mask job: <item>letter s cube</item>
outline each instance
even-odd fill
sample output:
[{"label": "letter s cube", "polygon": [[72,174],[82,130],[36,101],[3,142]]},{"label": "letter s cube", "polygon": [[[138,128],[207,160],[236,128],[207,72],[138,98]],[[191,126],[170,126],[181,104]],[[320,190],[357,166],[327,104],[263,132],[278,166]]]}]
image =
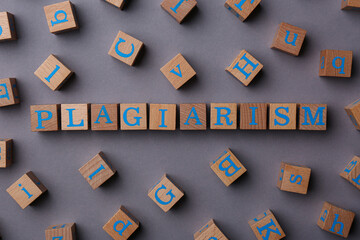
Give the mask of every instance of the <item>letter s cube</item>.
[{"label": "letter s cube", "polygon": [[278,179],[277,186],[280,190],[285,191],[303,194],[307,194],[311,171],[311,169],[307,167],[291,165],[283,162],[282,161]]}]

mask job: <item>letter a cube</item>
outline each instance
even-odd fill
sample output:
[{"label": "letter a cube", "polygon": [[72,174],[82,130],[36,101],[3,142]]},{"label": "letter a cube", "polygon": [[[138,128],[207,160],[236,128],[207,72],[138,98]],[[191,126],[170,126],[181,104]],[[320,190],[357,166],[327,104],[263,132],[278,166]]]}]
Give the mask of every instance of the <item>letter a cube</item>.
[{"label": "letter a cube", "polygon": [[78,25],[75,13],[74,5],[69,1],[65,1],[63,2],[57,3],[50,5],[44,7],[45,14],[50,32],[54,34],[56,34],[72,30],[78,29]]},{"label": "letter a cube", "polygon": [[212,218],[204,227],[194,234],[194,240],[228,240],[228,239],[221,231],[217,226]]},{"label": "letter a cube", "polygon": [[257,239],[260,240],[278,240],[283,238],[286,236],[284,232],[273,214],[270,210],[267,210],[267,211],[253,219],[248,222]]},{"label": "letter a cube", "polygon": [[50,226],[45,230],[45,234],[46,240],[75,240],[76,238],[76,233],[75,231],[76,227],[75,223],[68,223],[66,224],[58,225],[54,225]]},{"label": "letter a cube", "polygon": [[300,52],[302,46],[306,35],[306,30],[300,28],[289,24],[287,23],[282,22],[279,26],[273,41],[271,48],[276,49],[282,51],[291,55],[298,56]]},{"label": "letter a cube", "polygon": [[0,139],[0,168],[6,168],[10,166],[12,162],[12,158],[13,140],[11,139]]},{"label": "letter a cube", "polygon": [[327,105],[325,104],[299,104],[299,114],[298,129],[301,130],[310,130],[321,131],[325,131],[327,127]]},{"label": "letter a cube", "polygon": [[291,165],[287,163],[282,162],[280,170],[278,179],[277,186],[280,190],[285,191],[303,194],[307,194],[311,171],[311,169],[306,167]]},{"label": "letter a cube", "polygon": [[20,100],[17,88],[16,79],[14,78],[8,78],[4,79],[0,79],[0,107],[8,106],[13,105],[20,103]]},{"label": "letter a cube", "polygon": [[175,18],[178,23],[182,23],[186,16],[195,8],[197,4],[197,0],[165,0],[161,3],[161,7],[166,11],[173,17]]},{"label": "letter a cube", "polygon": [[91,104],[91,130],[94,131],[105,131],[118,130],[119,128],[119,120],[118,116],[119,110],[119,105],[117,104]]},{"label": "letter a cube", "polygon": [[183,130],[206,130],[207,126],[207,113],[206,115],[207,108],[205,103],[197,103],[193,104],[180,104],[180,129]]},{"label": "letter a cube", "polygon": [[148,195],[164,212],[168,212],[184,195],[184,192],[171,181],[166,174],[148,191]]},{"label": "letter a cube", "polygon": [[231,151],[230,149],[227,149],[214,161],[210,163],[210,167],[214,172],[221,180],[227,187],[247,171],[247,170],[236,157]]},{"label": "letter a cube", "polygon": [[352,51],[334,50],[322,50],[320,54],[319,76],[338,77],[347,77],[347,78],[351,77],[352,63],[353,53]]},{"label": "letter a cube", "polygon": [[327,202],[324,203],[324,204],[319,218],[317,224],[320,228],[324,230],[342,237],[347,238],[349,234],[355,215],[356,214],[352,212],[338,207]]},{"label": "letter a cube", "polygon": [[17,36],[15,28],[14,15],[8,12],[0,12],[0,41],[15,40],[16,40]]},{"label": "letter a cube", "polygon": [[360,158],[356,156],[355,155],[351,161],[350,161],[346,167],[339,175],[348,181],[360,190]]},{"label": "letter a cube", "polygon": [[358,130],[360,130],[360,99],[359,99],[345,107],[345,110],[353,124],[356,128]]},{"label": "letter a cube", "polygon": [[260,4],[261,0],[227,0],[224,6],[230,11],[238,18],[242,21],[245,21],[248,16],[253,12],[256,7]]}]

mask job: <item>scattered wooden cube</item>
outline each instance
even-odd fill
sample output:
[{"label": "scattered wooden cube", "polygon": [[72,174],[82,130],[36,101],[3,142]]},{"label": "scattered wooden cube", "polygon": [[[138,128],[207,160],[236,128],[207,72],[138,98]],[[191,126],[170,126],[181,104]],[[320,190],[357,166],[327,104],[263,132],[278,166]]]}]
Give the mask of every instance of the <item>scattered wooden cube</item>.
[{"label": "scattered wooden cube", "polygon": [[240,106],[240,129],[247,130],[266,130],[267,128],[267,114],[268,104],[266,103],[241,103]]},{"label": "scattered wooden cube", "polygon": [[237,104],[235,103],[211,103],[210,118],[210,129],[237,129]]},{"label": "scattered wooden cube", "polygon": [[267,210],[267,211],[253,219],[248,222],[257,239],[260,240],[278,240],[283,238],[286,236],[284,232],[273,214],[270,210]]},{"label": "scattered wooden cube", "polygon": [[0,168],[6,168],[10,166],[12,162],[12,158],[13,140],[11,139],[0,139]]},{"label": "scattered wooden cube", "polygon": [[345,110],[352,122],[358,131],[359,129],[360,131],[360,99],[359,99],[345,107]]},{"label": "scattered wooden cube", "polygon": [[148,195],[164,212],[168,212],[184,195],[184,192],[179,188],[170,180],[166,174],[164,174],[160,181],[159,181],[148,191]]},{"label": "scattered wooden cube", "polygon": [[191,11],[191,10],[195,8],[197,4],[197,0],[165,0],[161,3],[161,7],[166,11],[173,17],[175,18],[178,23],[182,23],[185,18]]},{"label": "scattered wooden cube", "polygon": [[89,128],[89,104],[61,104],[61,129],[64,130],[88,130]]},{"label": "scattered wooden cube", "polygon": [[335,50],[322,50],[320,54],[319,76],[338,77],[351,77],[352,61],[353,56],[353,52],[351,51]]},{"label": "scattered wooden cube", "polygon": [[132,104],[120,104],[120,112],[121,126],[121,130],[146,130],[147,128],[147,103],[136,103]]},{"label": "scattered wooden cube", "polygon": [[268,105],[270,106],[269,110],[270,111],[269,128],[271,130],[296,130],[296,122],[297,104],[295,103],[272,103]]},{"label": "scattered wooden cube", "polygon": [[331,233],[347,238],[352,224],[355,216],[355,213],[338,207],[327,202],[325,202],[322,209],[317,225],[322,229]]},{"label": "scattered wooden cube", "polygon": [[118,110],[118,104],[91,104],[91,130],[95,131],[104,130],[117,130],[119,129]]},{"label": "scattered wooden cube", "polygon": [[206,104],[204,103],[199,103],[197,104],[180,104],[180,129],[183,130],[206,130],[207,126],[207,119]]},{"label": "scattered wooden cube", "polygon": [[103,226],[103,230],[107,232],[113,239],[118,240],[125,240],[127,239],[139,228],[140,222],[133,216],[131,214],[124,206],[121,206],[118,212]]},{"label": "scattered wooden cube", "polygon": [[60,130],[59,114],[60,106],[59,104],[54,104],[50,105],[31,105],[30,107],[31,123],[31,131],[33,132],[50,131],[56,131]]},{"label": "scattered wooden cube", "polygon": [[109,162],[105,160],[105,155],[101,152],[100,152],[96,155],[89,161],[79,169],[79,171],[92,188],[94,190],[100,186],[116,173],[116,170],[112,168]]},{"label": "scattered wooden cube", "polygon": [[8,12],[0,12],[0,41],[15,40],[17,39],[16,29],[15,28],[14,15]]},{"label": "scattered wooden cube", "polygon": [[56,225],[52,225],[48,227],[45,231],[45,234],[46,240],[75,240],[76,238],[76,234],[75,230],[76,228],[75,223],[66,223],[68,224]]},{"label": "scattered wooden cube", "polygon": [[322,131],[326,130],[327,126],[327,105],[325,104],[299,104],[299,114],[298,129],[301,130],[317,130]]},{"label": "scattered wooden cube", "polygon": [[9,194],[19,205],[22,209],[24,209],[34,201],[41,195],[45,192],[47,191],[46,187],[40,182],[33,172],[30,171],[25,174],[13,184],[6,190]]},{"label": "scattered wooden cube", "polygon": [[0,79],[0,107],[8,106],[13,105],[20,103],[20,100],[17,87],[16,80],[15,78],[7,78],[3,79]]},{"label": "scattered wooden cube", "polygon": [[290,192],[302,194],[307,194],[309,182],[310,181],[311,169],[307,167],[301,166],[292,165],[287,163],[282,162],[277,183],[277,186],[280,190]]},{"label": "scattered wooden cube", "polygon": [[260,71],[263,67],[263,65],[245,50],[242,50],[240,53],[231,64],[225,70],[241,82],[247,87],[250,83]]},{"label": "scattered wooden cube", "polygon": [[176,128],[176,104],[150,104],[150,116],[149,129],[152,130],[175,130]]},{"label": "scattered wooden cube", "polygon": [[50,89],[54,91],[59,89],[71,76],[73,72],[57,59],[55,55],[50,55],[41,65],[34,73],[37,77],[47,85]]},{"label": "scattered wooden cube", "polygon": [[228,240],[228,239],[221,231],[217,226],[212,218],[204,227],[194,234],[194,240]]},{"label": "scattered wooden cube", "polygon": [[242,21],[245,21],[248,17],[260,3],[262,1],[260,0],[227,0],[224,6],[229,10],[238,18]]},{"label": "scattered wooden cube", "polygon": [[306,34],[307,31],[298,27],[282,22],[279,26],[273,41],[271,48],[276,49],[282,51],[291,55],[298,56],[299,54],[305,38]]},{"label": "scattered wooden cube", "polygon": [[49,28],[50,32],[54,34],[56,34],[72,30],[78,29],[78,25],[75,13],[74,5],[69,1],[63,1],[65,2],[56,3],[51,5],[45,6],[44,7],[45,14]]},{"label": "scattered wooden cube", "polygon": [[138,40],[131,36],[121,31],[120,30],[114,41],[108,53],[111,56],[127,64],[128,65],[133,66],[135,62],[135,61],[144,45],[140,40]]},{"label": "scattered wooden cube", "polygon": [[344,10],[350,10],[354,9],[355,10],[359,10],[360,8],[360,0],[342,0],[341,3],[341,9]]},{"label": "scattered wooden cube", "polygon": [[104,0],[107,2],[120,9],[121,10],[122,10],[124,6],[126,1],[124,0]]},{"label": "scattered wooden cube", "polygon": [[160,70],[168,80],[173,86],[176,89],[178,89],[196,75],[195,71],[182,55],[180,53],[177,55],[165,65],[160,69]]},{"label": "scattered wooden cube", "polygon": [[351,161],[350,161],[346,167],[339,175],[348,181],[360,190],[360,158],[356,156],[355,155]]}]

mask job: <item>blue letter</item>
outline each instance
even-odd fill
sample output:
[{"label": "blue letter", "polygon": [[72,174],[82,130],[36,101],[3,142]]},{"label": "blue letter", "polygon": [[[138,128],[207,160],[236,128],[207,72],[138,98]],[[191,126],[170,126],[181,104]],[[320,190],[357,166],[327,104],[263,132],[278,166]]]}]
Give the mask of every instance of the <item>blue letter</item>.
[{"label": "blue letter", "polygon": [[352,179],[352,181],[353,181],[358,185],[360,185],[360,173],[357,177]]},{"label": "blue letter", "polygon": [[99,168],[92,173],[89,177],[90,180],[92,180],[94,176],[98,174],[101,170],[105,170],[105,167],[101,164]]},{"label": "blue letter", "polygon": [[331,229],[328,230],[335,233],[335,228],[337,224],[340,224],[340,229],[337,233],[337,234],[342,235],[343,235],[343,233],[344,223],[340,222],[338,222],[339,214],[334,214],[335,216],[333,224],[331,228]]},{"label": "blue letter", "polygon": [[165,125],[165,111],[166,113],[167,109],[159,109],[159,110],[161,113],[161,125],[160,123],[159,127],[167,127],[167,125]]},{"label": "blue letter", "polygon": [[0,37],[2,34],[3,30],[1,26],[0,27]]},{"label": "blue letter", "polygon": [[258,109],[258,107],[249,107],[252,111],[252,122],[248,125],[258,125],[258,123],[256,123],[256,109]]},{"label": "blue letter", "polygon": [[[299,185],[301,185],[302,180],[302,176],[300,175],[294,176],[296,175],[291,174],[290,178],[290,182],[293,183],[295,183]],[[299,178],[301,180],[298,182],[297,183],[296,182]]]},{"label": "blue letter", "polygon": [[[336,69],[340,69],[342,70],[338,73],[341,74],[345,74],[344,70],[345,58],[346,57],[340,58],[342,57],[335,57],[332,62],[332,66]],[[341,64],[340,66],[336,66],[336,60],[339,59],[341,60]]]},{"label": "blue letter", "polygon": [[166,195],[170,196],[170,200],[166,202],[162,201],[158,196],[158,192],[163,189],[167,189],[166,188],[163,184],[161,187],[156,190],[155,194],[155,198],[159,203],[163,205],[167,205],[171,203],[174,198],[176,197],[172,192],[172,190],[168,190],[170,191],[164,195],[166,196]]},{"label": "blue letter", "polygon": [[176,7],[170,7],[171,10],[176,14],[177,14],[177,10],[184,1],[189,1],[187,0],[181,0],[174,6]]},{"label": "blue letter", "polygon": [[356,165],[357,163],[357,161],[351,161],[345,169],[344,172],[350,173]]},{"label": "blue letter", "polygon": [[129,110],[135,110],[139,115],[139,107],[135,108],[136,107],[130,107],[126,109],[125,110],[123,114],[123,119],[126,125],[131,126],[140,126],[140,119],[143,117],[135,117],[133,118],[137,121],[134,123],[130,123],[127,118],[127,114]]},{"label": "blue letter", "polygon": [[52,240],[62,240],[64,238],[61,236],[57,237],[53,237]]},{"label": "blue letter", "polygon": [[[29,200],[33,195],[28,192],[23,186],[21,189],[21,190],[25,192],[25,193],[28,197]],[[21,187],[23,185],[20,184],[17,186]]]},{"label": "blue letter", "polygon": [[[56,10],[54,17],[56,21],[51,20],[51,25],[54,26],[56,24],[67,22],[68,22],[67,17],[67,13],[63,10],[58,10],[57,12]],[[64,14],[64,19],[60,20],[58,19],[58,15],[60,14]]]},{"label": "blue letter", "polygon": [[2,83],[4,84],[0,84],[0,87],[4,87],[4,90],[0,89],[0,93],[4,91],[5,91],[5,93],[1,95],[0,94],[0,99],[3,98],[7,98],[9,101],[10,99],[8,91],[6,84],[7,83]]},{"label": "blue letter", "polygon": [[274,228],[276,229],[274,230],[269,227],[273,226],[276,227],[275,222],[274,224],[273,219],[272,219],[269,221],[271,222],[266,225],[260,228],[258,226],[257,229],[260,235],[262,235],[262,233],[265,229],[266,233],[266,235],[262,237],[264,240],[268,240],[270,236],[271,232],[272,232],[279,235],[280,237],[281,235],[281,234],[278,228]]},{"label": "blue letter", "polygon": [[289,42],[288,40],[290,32],[286,30],[286,34],[285,41],[286,43],[291,45],[296,46],[296,42],[298,35],[299,34],[294,33],[294,38],[292,42]]},{"label": "blue letter", "polygon": [[69,125],[68,123],[67,127],[80,127],[84,126],[84,120],[83,118],[79,124],[74,124],[73,121],[73,111],[76,109],[66,109],[69,113]]},{"label": "blue letter", "polygon": [[[120,221],[116,221],[113,226],[114,231],[117,232],[121,237],[123,233],[126,229],[127,228],[131,225],[133,224],[129,221],[128,220],[126,225],[123,221],[119,220]],[[117,225],[118,225],[121,224],[123,225],[123,228],[121,230],[117,230]]]},{"label": "blue letter", "polygon": [[[105,107],[105,105],[102,106],[96,121],[93,123],[100,123],[99,120],[99,118],[104,117],[106,117],[107,121],[104,123],[114,123],[111,120],[109,115]],[[104,113],[102,116],[102,112]]]},{"label": "blue letter", "polygon": [[321,69],[323,69],[325,64],[325,58],[326,57],[322,56],[321,61]]},{"label": "blue letter", "polygon": [[259,66],[259,63],[255,64],[250,60],[246,57],[246,53],[239,59],[241,60],[245,60],[246,62],[246,63],[243,68],[240,68],[238,64],[240,63],[238,61],[233,68],[234,70],[235,68],[238,69],[244,76],[245,74],[245,79],[246,79],[250,76],[252,72],[247,73],[245,70],[245,69],[250,63],[251,67],[252,65],[253,71]]},{"label": "blue letter", "polygon": [[289,110],[289,108],[288,107],[284,108],[286,107],[279,107],[275,109],[275,114],[279,117],[285,119],[285,123],[281,123],[276,120],[278,119],[274,119],[274,123],[275,127],[277,125],[284,126],[288,124],[290,120],[288,116],[281,113],[278,111],[281,109],[285,110],[288,114]]},{"label": "blue letter", "polygon": [[66,225],[67,224],[62,224],[64,225],[54,226],[53,229],[60,229],[65,227]]},{"label": "blue letter", "polygon": [[52,71],[48,77],[45,77],[45,81],[46,79],[49,83],[50,81],[50,80],[54,75],[60,68],[58,65],[56,65],[54,70]]},{"label": "blue letter", "polygon": [[[243,10],[242,7],[246,1],[247,0],[242,0],[237,4],[234,5],[241,11]],[[251,4],[253,4],[254,0],[251,0]]]},{"label": "blue letter", "polygon": [[[230,121],[229,117],[227,116],[231,114],[231,112],[230,108],[224,107],[215,107],[215,108],[217,111],[217,120],[215,124],[213,125],[218,125],[223,126],[223,123],[221,123],[221,117],[224,117],[226,121],[226,124],[230,126],[233,124],[233,121]],[[226,110],[226,114],[221,114],[221,110]]]},{"label": "blue letter", "polygon": [[320,219],[321,221],[325,222],[326,217],[327,217],[328,212],[326,209],[321,216]]},{"label": "blue letter", "polygon": [[[189,125],[189,119],[195,119],[196,121],[195,125],[202,125],[201,121],[200,120],[196,111],[195,107],[192,107],[192,108],[186,121],[184,124],[185,125]],[[193,114],[194,116],[192,117],[191,115]]]},{"label": "blue letter", "polygon": [[[233,175],[241,169],[241,167],[236,166],[236,165],[231,159],[229,154],[224,160],[220,162],[219,166],[219,170],[224,171],[226,176],[229,177],[233,176]],[[226,160],[229,164],[229,166],[225,168],[223,165]],[[229,171],[229,169],[232,168],[235,170],[231,173]]]},{"label": "blue letter", "polygon": [[182,77],[181,68],[180,70],[180,65],[179,63],[176,67],[178,68],[178,72],[175,71],[175,68],[170,71],[172,73],[180,77]]},{"label": "blue letter", "polygon": [[132,49],[130,53],[126,54],[127,53],[123,53],[118,49],[120,44],[127,41],[123,40],[125,39],[119,38],[119,40],[116,45],[115,48],[116,53],[120,56],[124,58],[127,58],[131,56],[134,52],[135,48],[133,44],[131,42],[131,45]]},{"label": "blue letter", "polygon": [[[40,110],[38,111],[34,111],[37,113],[38,119],[38,127],[37,125],[36,129],[45,129],[45,128],[42,124],[43,121],[47,121],[51,119],[52,119],[53,115],[51,111],[45,110]],[[42,116],[41,118],[42,113],[47,113],[48,115],[48,117],[43,119]]]},{"label": "blue letter", "polygon": [[[314,117],[312,116],[310,107],[302,107],[302,108],[304,111],[304,123],[301,124],[304,125],[310,125],[310,123],[308,123],[308,120],[307,115],[309,118],[312,126],[313,125],[325,125],[325,123],[323,121],[323,115],[325,108],[326,107],[318,107],[317,111],[316,112]],[[319,119],[318,123],[316,123],[316,120],[318,117]]]}]

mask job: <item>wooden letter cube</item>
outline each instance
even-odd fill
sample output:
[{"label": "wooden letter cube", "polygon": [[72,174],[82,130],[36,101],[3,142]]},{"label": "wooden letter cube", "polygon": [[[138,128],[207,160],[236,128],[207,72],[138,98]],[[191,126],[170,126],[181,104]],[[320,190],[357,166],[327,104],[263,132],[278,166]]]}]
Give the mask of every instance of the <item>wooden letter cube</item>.
[{"label": "wooden letter cube", "polygon": [[131,215],[125,207],[121,206],[118,212],[103,226],[103,230],[107,232],[114,240],[125,240],[129,238],[139,227],[140,223],[135,217]]},{"label": "wooden letter cube", "polygon": [[188,81],[193,78],[196,74],[194,70],[182,55],[180,53],[177,55],[165,65],[164,65],[160,70],[168,80],[173,86],[176,89],[178,89]]},{"label": "wooden letter cube", "polygon": [[359,10],[360,8],[360,0],[342,0],[341,3],[341,9],[344,10],[350,10],[354,9],[355,10]]},{"label": "wooden letter cube", "polygon": [[117,130],[119,129],[118,110],[118,104],[91,104],[91,130],[95,131],[104,130]]},{"label": "wooden letter cube", "polygon": [[211,103],[210,120],[210,129],[236,129],[237,127],[237,104],[235,103]]},{"label": "wooden letter cube", "polygon": [[20,103],[20,100],[16,83],[16,79],[14,78],[7,78],[5,79],[0,79],[0,107],[8,106]]},{"label": "wooden letter cube", "polygon": [[270,110],[269,129],[272,130],[296,130],[296,120],[297,104],[295,103],[283,103],[275,104],[277,103],[272,103],[271,102],[269,112]]},{"label": "wooden letter cube", "polygon": [[251,55],[246,51],[242,50],[232,63],[232,64],[227,67],[226,70],[229,73],[241,82],[247,87],[250,83],[263,67],[264,66]]},{"label": "wooden letter cube", "polygon": [[46,240],[74,240],[76,239],[76,235],[75,228],[76,230],[75,223],[66,223],[68,224],[57,225],[53,225],[48,227],[45,231]]},{"label": "wooden letter cube", "polygon": [[207,121],[206,104],[204,103],[199,103],[197,104],[180,104],[180,129],[183,130],[206,130],[207,126]]},{"label": "wooden letter cube", "polygon": [[327,105],[325,104],[299,104],[299,114],[298,129],[301,130],[318,130],[322,131],[326,130],[327,126]]},{"label": "wooden letter cube", "polygon": [[139,54],[144,44],[139,40],[138,40],[127,34],[121,31],[120,30],[114,41],[108,53],[111,56],[127,64],[128,65],[133,66],[137,57]]},{"label": "wooden letter cube", "polygon": [[60,120],[59,122],[60,115],[59,117],[60,104],[54,104],[50,105],[31,105],[30,107],[31,125],[31,131],[34,132],[42,132],[59,131],[60,129]]},{"label": "wooden letter cube", "polygon": [[121,126],[121,130],[146,130],[147,128],[147,103],[137,103],[133,104],[120,104],[120,112]]},{"label": "wooden letter cube", "polygon": [[358,131],[359,129],[360,131],[360,99],[359,99],[345,107],[345,110],[352,122]]},{"label": "wooden letter cube", "polygon": [[267,114],[268,104],[264,103],[241,103],[240,106],[240,129],[249,130],[266,130],[267,128]]},{"label": "wooden letter cube", "polygon": [[88,130],[89,128],[89,104],[61,104],[61,129],[64,130]]},{"label": "wooden letter cube", "polygon": [[179,188],[172,182],[171,181],[166,174],[148,191],[148,195],[164,212],[168,212],[184,195],[184,192]]},{"label": "wooden letter cube", "polygon": [[257,239],[260,240],[278,240],[283,238],[286,236],[284,232],[273,214],[270,210],[268,210],[262,214],[258,215],[255,219],[253,219],[248,222]]},{"label": "wooden letter cube", "polygon": [[176,128],[176,104],[150,104],[150,118],[149,129],[152,130],[175,130]]},{"label": "wooden letter cube", "polygon": [[322,229],[331,233],[347,238],[352,224],[355,216],[355,213],[338,207],[327,202],[325,202],[322,209],[317,225]]},{"label": "wooden letter cube", "polygon": [[12,162],[12,158],[13,140],[11,139],[0,139],[0,168],[5,168],[10,166]]},{"label": "wooden letter cube", "polygon": [[69,1],[65,1],[63,2],[57,3],[50,5],[44,7],[45,14],[49,28],[50,32],[54,34],[62,33],[63,32],[78,29],[78,25],[75,13],[74,5]]},{"label": "wooden letter cube", "polygon": [[351,161],[350,161],[346,167],[339,175],[348,181],[360,190],[360,158],[356,156],[355,155]]},{"label": "wooden letter cube", "polygon": [[260,4],[261,0],[227,0],[224,6],[229,10],[238,18],[242,21],[245,21],[248,16],[253,12],[256,7]]},{"label": "wooden letter cube", "polygon": [[307,194],[309,182],[310,181],[311,169],[307,167],[293,165],[286,163],[282,162],[279,174],[277,185],[278,188],[283,191],[293,192],[294,193]]},{"label": "wooden letter cube", "polygon": [[217,226],[212,218],[204,227],[194,234],[194,240],[228,240],[228,239],[221,231]]},{"label": "wooden letter cube", "polygon": [[352,61],[353,56],[353,52],[351,51],[335,50],[322,50],[320,56],[319,76],[338,77],[351,77]]},{"label": "wooden letter cube", "polygon": [[125,0],[104,0],[107,2],[120,9],[121,10],[122,10],[125,4]]},{"label": "wooden letter cube", "polygon": [[57,59],[54,55],[50,55],[41,65],[34,73],[37,77],[47,85],[50,89],[54,91],[59,89],[70,77],[73,73],[73,72],[69,69]]},{"label": "wooden letter cube", "polygon": [[6,190],[9,194],[19,205],[22,209],[24,209],[34,201],[47,190],[46,188],[34,174],[34,173],[30,171],[25,174],[13,184]]},{"label": "wooden letter cube", "polygon": [[17,36],[15,28],[14,15],[10,13],[6,12],[0,12],[0,41],[14,40],[18,37]]},{"label": "wooden letter cube", "polygon": [[197,5],[197,1],[195,0],[165,0],[161,3],[161,7],[166,11],[173,17],[175,18],[178,23],[181,23],[184,19],[191,11]]}]

